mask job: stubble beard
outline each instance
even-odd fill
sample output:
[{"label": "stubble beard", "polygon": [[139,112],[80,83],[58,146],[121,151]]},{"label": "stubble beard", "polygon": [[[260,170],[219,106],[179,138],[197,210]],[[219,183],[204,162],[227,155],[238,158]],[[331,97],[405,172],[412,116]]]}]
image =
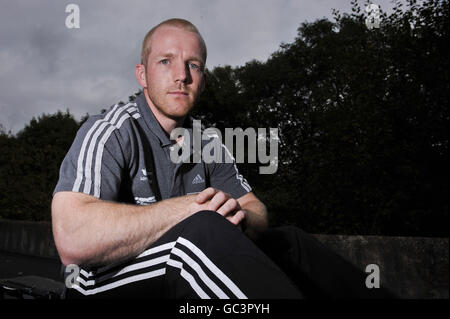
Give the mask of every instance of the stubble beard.
[{"label": "stubble beard", "polygon": [[182,113],[183,114],[178,114],[171,112],[171,107],[172,106],[168,105],[168,101],[163,98],[158,98],[156,93],[155,95],[151,94],[151,91],[147,86],[146,91],[147,95],[149,99],[157,110],[160,113],[166,117],[171,119],[175,121],[182,121],[189,113],[193,108],[195,104],[195,100],[193,103],[187,102],[190,104],[186,107],[187,111]]}]

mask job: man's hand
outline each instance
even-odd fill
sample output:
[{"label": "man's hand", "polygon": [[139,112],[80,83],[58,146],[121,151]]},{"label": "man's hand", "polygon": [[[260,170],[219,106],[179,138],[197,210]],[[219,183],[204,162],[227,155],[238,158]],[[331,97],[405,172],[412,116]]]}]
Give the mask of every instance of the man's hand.
[{"label": "man's hand", "polygon": [[210,187],[201,192],[196,196],[194,205],[196,204],[202,207],[203,209],[215,211],[225,217],[229,221],[236,226],[240,227],[242,222],[247,218],[247,212],[241,208],[239,202],[230,195],[214,188]]}]

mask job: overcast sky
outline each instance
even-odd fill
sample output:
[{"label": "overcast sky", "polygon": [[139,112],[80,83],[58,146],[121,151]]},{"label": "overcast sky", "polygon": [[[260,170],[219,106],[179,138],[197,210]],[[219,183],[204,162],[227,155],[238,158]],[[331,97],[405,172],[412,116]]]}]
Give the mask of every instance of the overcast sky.
[{"label": "overcast sky", "polygon": [[[67,109],[78,119],[86,113],[94,114],[121,100],[125,101],[140,88],[135,80],[134,69],[139,60],[142,39],[151,27],[166,19],[174,17],[184,18],[194,23],[203,35],[208,48],[207,68],[222,65],[242,65],[253,59],[264,61],[277,50],[282,42],[291,43],[295,38],[297,29],[303,21],[312,22],[322,17],[332,18],[332,7],[343,12],[350,12],[350,0],[211,0],[126,0],[77,0],[72,1],[42,0],[0,0],[0,123],[6,131],[10,130],[15,134],[29,122],[32,117]],[[65,10],[69,3],[77,4],[80,9],[80,29],[67,29],[65,22],[68,15]],[[389,0],[373,0],[387,12],[392,6]]]}]

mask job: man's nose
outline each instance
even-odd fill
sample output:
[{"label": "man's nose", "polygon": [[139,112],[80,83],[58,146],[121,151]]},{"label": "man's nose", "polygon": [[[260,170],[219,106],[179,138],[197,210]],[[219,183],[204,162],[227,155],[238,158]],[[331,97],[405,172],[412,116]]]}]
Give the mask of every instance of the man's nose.
[{"label": "man's nose", "polygon": [[185,83],[183,82],[186,82],[189,76],[189,72],[187,64],[183,63],[177,63],[175,68],[174,71],[174,78],[175,82],[179,82],[178,81]]}]

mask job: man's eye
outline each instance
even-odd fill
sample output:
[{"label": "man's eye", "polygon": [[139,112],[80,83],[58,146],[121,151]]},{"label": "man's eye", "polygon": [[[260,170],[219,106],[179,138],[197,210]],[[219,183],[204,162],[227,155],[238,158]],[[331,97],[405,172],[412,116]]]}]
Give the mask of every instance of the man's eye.
[{"label": "man's eye", "polygon": [[166,65],[170,62],[169,61],[168,59],[164,59],[160,61],[161,64]]},{"label": "man's eye", "polygon": [[193,69],[200,69],[200,66],[196,64],[192,63],[190,63],[189,66]]}]

